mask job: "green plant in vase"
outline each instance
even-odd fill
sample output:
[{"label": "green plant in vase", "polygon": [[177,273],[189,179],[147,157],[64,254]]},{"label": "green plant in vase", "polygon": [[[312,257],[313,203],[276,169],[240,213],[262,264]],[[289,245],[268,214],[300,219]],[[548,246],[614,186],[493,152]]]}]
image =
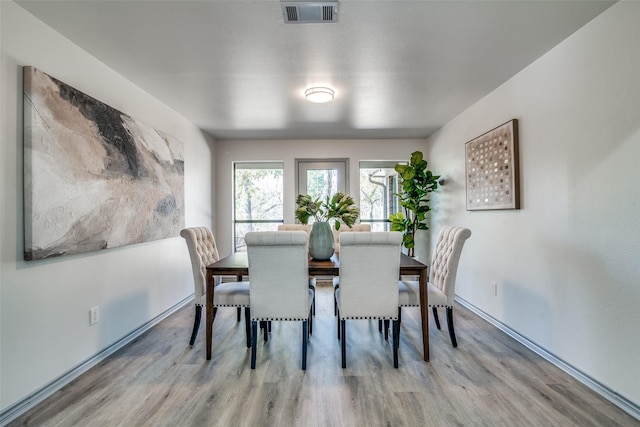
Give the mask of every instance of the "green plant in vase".
[{"label": "green plant in vase", "polygon": [[295,217],[303,224],[308,224],[309,220],[313,217],[315,222],[330,222],[328,221],[335,218],[334,225],[335,229],[339,230],[342,222],[351,228],[359,217],[360,212],[352,197],[341,192],[337,192],[331,197],[327,196],[324,202],[319,198],[314,200],[310,195],[298,194],[296,201],[296,206]]},{"label": "green plant in vase", "polygon": [[423,152],[416,151],[411,154],[410,164],[396,164],[395,168],[402,180],[402,191],[397,194],[402,211],[389,216],[392,231],[399,231],[403,233],[403,244],[407,250],[409,256],[414,256],[415,250],[415,234],[417,230],[429,230],[427,214],[431,209],[429,205],[430,200],[429,194],[438,188],[439,175],[435,175],[429,170],[427,161],[423,159]]},{"label": "green plant in vase", "polygon": [[359,217],[360,212],[352,197],[341,192],[337,192],[331,197],[327,196],[324,202],[320,198],[314,199],[309,195],[299,194],[296,199],[296,203],[295,218],[303,224],[308,224],[310,219],[314,219],[313,227],[310,236],[310,254],[315,259],[328,259],[334,254],[333,239],[333,235],[329,221],[333,219],[335,229],[339,231],[342,222],[350,228],[356,221]]}]

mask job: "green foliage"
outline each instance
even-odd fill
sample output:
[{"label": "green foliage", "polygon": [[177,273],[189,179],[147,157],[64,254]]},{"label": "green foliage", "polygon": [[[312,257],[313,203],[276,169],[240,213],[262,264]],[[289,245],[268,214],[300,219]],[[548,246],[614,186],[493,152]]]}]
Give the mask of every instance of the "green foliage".
[{"label": "green foliage", "polygon": [[360,212],[352,197],[341,192],[337,192],[331,197],[327,196],[324,202],[319,198],[314,200],[311,196],[299,194],[296,199],[296,204],[295,217],[303,224],[308,224],[309,219],[313,217],[316,222],[327,222],[331,219],[335,219],[334,224],[336,230],[338,231],[342,222],[350,228],[359,217]]},{"label": "green foliage", "polygon": [[393,214],[388,217],[391,222],[391,231],[403,231],[403,243],[412,257],[414,253],[415,243],[414,237],[417,230],[428,230],[428,224],[427,214],[431,210],[429,204],[429,194],[438,188],[439,175],[434,175],[428,168],[427,161],[423,159],[422,151],[412,152],[409,164],[396,164],[395,168],[402,180],[402,191],[398,194],[399,204],[403,207],[404,213]]}]

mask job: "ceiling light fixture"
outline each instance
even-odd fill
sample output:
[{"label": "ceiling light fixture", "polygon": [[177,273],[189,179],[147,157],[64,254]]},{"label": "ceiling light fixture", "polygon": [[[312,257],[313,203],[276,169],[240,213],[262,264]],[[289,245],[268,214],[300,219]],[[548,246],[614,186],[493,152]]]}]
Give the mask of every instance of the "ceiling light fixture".
[{"label": "ceiling light fixture", "polygon": [[328,102],[334,99],[335,91],[328,87],[309,87],[305,92],[305,97],[308,101],[316,103],[323,103]]}]

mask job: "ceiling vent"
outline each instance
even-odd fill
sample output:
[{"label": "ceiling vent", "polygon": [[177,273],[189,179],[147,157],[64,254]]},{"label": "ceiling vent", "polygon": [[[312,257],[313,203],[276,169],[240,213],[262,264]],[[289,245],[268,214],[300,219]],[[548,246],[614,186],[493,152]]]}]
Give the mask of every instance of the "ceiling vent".
[{"label": "ceiling vent", "polygon": [[281,1],[282,11],[285,23],[322,23],[337,22],[338,16],[338,2],[311,2],[299,1],[295,2],[289,1]]}]

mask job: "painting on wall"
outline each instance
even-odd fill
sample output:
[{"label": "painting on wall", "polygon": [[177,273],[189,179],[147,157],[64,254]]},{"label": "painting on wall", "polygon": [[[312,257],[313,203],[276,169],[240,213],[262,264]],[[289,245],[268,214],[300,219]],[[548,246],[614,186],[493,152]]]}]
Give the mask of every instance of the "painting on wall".
[{"label": "painting on wall", "polygon": [[184,172],[183,145],[175,139],[103,103],[33,67],[24,67],[24,204],[25,260],[34,260],[93,251],[178,236],[184,225]]},{"label": "painting on wall", "polygon": [[519,194],[518,141],[518,132],[517,119],[513,119],[481,135],[465,144],[466,174],[466,204],[467,210],[520,209]]}]

